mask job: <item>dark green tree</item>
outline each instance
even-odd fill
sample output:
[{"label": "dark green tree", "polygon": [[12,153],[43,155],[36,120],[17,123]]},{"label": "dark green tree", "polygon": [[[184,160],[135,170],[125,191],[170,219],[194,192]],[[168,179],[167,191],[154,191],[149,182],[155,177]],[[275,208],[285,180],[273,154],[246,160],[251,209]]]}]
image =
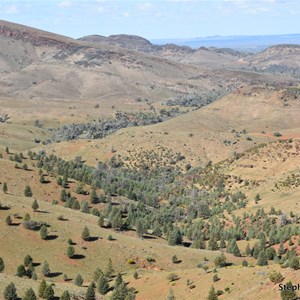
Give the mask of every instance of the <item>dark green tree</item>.
[{"label": "dark green tree", "polygon": [[37,298],[35,294],[35,293],[32,288],[28,288],[30,289],[27,289],[25,295],[22,299],[23,300],[36,300]]},{"label": "dark green tree", "polygon": [[178,229],[176,228],[174,228],[170,233],[168,239],[168,244],[172,246],[177,245],[182,243],[182,235]]},{"label": "dark green tree", "polygon": [[43,298],[47,300],[52,300],[54,296],[54,291],[51,284],[49,285],[47,285],[43,293]]},{"label": "dark green tree", "polygon": [[88,226],[85,226],[82,232],[81,236],[84,241],[89,241],[90,239],[90,233],[88,228],[86,227]]},{"label": "dark green tree", "polygon": [[286,289],[284,289],[280,291],[281,299],[284,300],[292,300],[296,298],[296,295],[297,297],[296,291],[292,290],[292,287],[293,285],[291,281],[290,281],[286,283]]},{"label": "dark green tree", "polygon": [[105,295],[108,291],[109,290],[109,286],[108,279],[103,275],[99,278],[98,285],[98,291],[101,295]]},{"label": "dark green tree", "polygon": [[221,256],[217,256],[214,261],[216,267],[225,267],[227,263],[226,260],[226,258],[223,252],[222,252]]},{"label": "dark green tree", "polygon": [[32,197],[33,194],[30,186],[28,185],[27,184],[24,190],[24,196],[27,197]]},{"label": "dark green tree", "polygon": [[45,261],[42,266],[42,274],[46,277],[47,277],[51,274],[49,265],[47,261]]},{"label": "dark green tree", "polygon": [[296,256],[292,256],[289,260],[289,267],[295,270],[298,270],[299,268],[299,258]]},{"label": "dark green tree", "polygon": [[211,286],[207,299],[208,300],[217,300],[218,298],[218,297],[215,291],[214,286]]},{"label": "dark green tree", "polygon": [[73,258],[75,254],[75,250],[73,246],[69,245],[67,248],[67,252],[66,252],[68,257],[71,258]]},{"label": "dark green tree", "polygon": [[39,205],[36,199],[35,198],[32,204],[32,208],[35,213],[38,209],[39,207]]},{"label": "dark green tree", "polygon": [[91,283],[88,288],[85,295],[85,300],[94,300],[96,299],[94,285],[95,284]]},{"label": "dark green tree", "polygon": [[102,270],[98,267],[97,267],[93,274],[93,280],[96,282],[98,282],[99,279],[103,274]]},{"label": "dark green tree", "polygon": [[31,263],[32,265],[33,260],[31,256],[30,255],[26,255],[24,259],[24,264],[27,268]]},{"label": "dark green tree", "polygon": [[19,277],[22,277],[26,275],[26,270],[24,266],[25,265],[19,265],[17,269],[16,275]]},{"label": "dark green tree", "polygon": [[68,291],[69,290],[67,290],[63,292],[60,298],[60,300],[70,300],[70,295]]},{"label": "dark green tree", "polygon": [[74,281],[74,284],[78,286],[82,286],[83,282],[83,278],[82,278],[81,274],[77,274],[77,275]]},{"label": "dark green tree", "polygon": [[142,220],[141,219],[137,219],[136,224],[136,231],[139,237],[143,237],[143,234],[146,232],[144,224]]},{"label": "dark green tree", "polygon": [[45,291],[47,284],[46,286],[46,281],[44,280],[42,280],[39,286],[38,292],[38,296],[41,298],[43,297],[44,289]]},{"label": "dark green tree", "polygon": [[48,235],[48,231],[46,225],[43,225],[40,230],[40,236],[42,240],[46,240]]},{"label": "dark green tree", "polygon": [[257,265],[262,266],[268,265],[268,262],[265,255],[265,251],[263,249],[262,252],[261,250],[257,259]]},{"label": "dark green tree", "polygon": [[4,290],[3,295],[4,299],[9,300],[17,300],[18,296],[17,298],[17,290],[14,284],[14,283],[11,282],[11,283],[6,286]]},{"label": "dark green tree", "polygon": [[123,280],[121,273],[118,273],[115,279],[115,288],[116,288],[122,284]]},{"label": "dark green tree", "polygon": [[278,256],[280,256],[280,257],[285,253],[285,249],[283,245],[283,242],[281,242],[278,249]]},{"label": "dark green tree", "polygon": [[268,260],[272,260],[275,259],[276,255],[276,252],[274,248],[272,247],[270,247],[266,249],[265,253],[266,257]]},{"label": "dark green tree", "polygon": [[98,203],[98,199],[95,189],[92,189],[90,195],[90,200],[91,204],[95,204]]},{"label": "dark green tree", "polygon": [[118,230],[120,230],[122,228],[123,224],[121,215],[120,211],[118,211],[113,218],[111,224],[112,224],[112,228]]},{"label": "dark green tree", "polygon": [[114,270],[111,258],[109,258],[105,273],[105,276],[109,277],[107,278],[111,277],[114,271]]},{"label": "dark green tree", "polygon": [[99,227],[103,227],[104,225],[104,218],[102,214],[101,213],[98,219],[98,223]]}]

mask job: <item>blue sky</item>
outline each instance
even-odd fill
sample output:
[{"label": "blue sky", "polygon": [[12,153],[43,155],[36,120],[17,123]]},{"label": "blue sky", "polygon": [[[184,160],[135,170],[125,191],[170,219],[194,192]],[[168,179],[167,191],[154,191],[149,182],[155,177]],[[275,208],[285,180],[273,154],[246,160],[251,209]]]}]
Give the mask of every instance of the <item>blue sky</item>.
[{"label": "blue sky", "polygon": [[300,33],[300,0],[178,0],[150,0],[146,1],[134,0],[129,1],[125,0],[0,0],[0,19],[14,22],[77,38],[89,34],[109,35],[122,33],[139,35],[149,39],[162,38],[186,38],[219,35],[244,35]]}]

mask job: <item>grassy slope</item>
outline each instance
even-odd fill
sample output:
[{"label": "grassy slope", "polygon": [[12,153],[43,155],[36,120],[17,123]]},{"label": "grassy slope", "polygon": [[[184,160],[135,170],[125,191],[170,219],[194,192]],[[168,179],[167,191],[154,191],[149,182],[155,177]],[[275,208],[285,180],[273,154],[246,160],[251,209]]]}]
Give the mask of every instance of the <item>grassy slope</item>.
[{"label": "grassy slope", "polygon": [[[221,99],[207,106],[161,123],[149,126],[123,129],[101,140],[95,140],[88,143],[82,140],[62,143],[48,146],[49,151],[55,151],[58,155],[68,158],[73,158],[77,155],[81,155],[89,164],[96,164],[97,160],[107,159],[112,156],[111,150],[112,146],[123,157],[128,156],[139,148],[139,152],[150,150],[155,151],[159,146],[179,151],[194,165],[204,164],[209,160],[216,162],[232,156],[234,152],[241,152],[259,143],[275,140],[273,133],[278,131],[282,133],[284,138],[291,137],[295,138],[300,137],[300,122],[298,117],[300,112],[300,103],[288,99],[287,106],[281,98],[281,92],[269,90],[262,88],[244,88],[237,92]],[[244,128],[248,132],[237,137],[233,130],[240,133]],[[224,143],[225,140],[232,141],[230,145]],[[253,139],[248,141],[247,137]]]},{"label": "grassy slope", "polygon": [[[96,217],[46,202],[46,195],[52,195],[47,200],[52,200],[57,192],[57,186],[54,182],[44,185],[34,182],[38,178],[37,170],[27,171],[14,169],[14,163],[3,159],[0,162],[1,166],[0,181],[8,182],[9,194],[1,194],[1,204],[11,206],[10,210],[1,210],[0,234],[1,240],[0,256],[4,258],[6,265],[5,274],[1,274],[0,287],[1,291],[9,281],[15,281],[21,295],[25,287],[37,285],[30,280],[20,279],[13,275],[26,254],[30,254],[38,264],[46,260],[50,263],[51,272],[64,272],[72,279],[79,271],[85,279],[86,286],[91,279],[93,271],[97,265],[104,269],[110,256],[111,257],[116,270],[125,272],[124,277],[130,285],[138,289],[137,299],[165,299],[171,286],[175,294],[180,299],[205,299],[212,282],[213,273],[204,271],[195,267],[197,263],[203,262],[205,256],[210,259],[209,266],[213,267],[212,260],[220,253],[210,251],[168,246],[163,239],[150,240],[146,239],[142,240],[133,235],[114,232],[108,229],[98,228]],[[248,268],[230,267],[219,272],[220,281],[215,283],[215,287],[222,290],[229,286],[232,292],[221,297],[224,299],[251,299],[252,295],[260,295],[258,299],[271,299],[278,294],[277,287],[270,284],[267,278],[268,272],[277,266]],[[51,225],[49,229],[49,234],[58,237],[52,240],[44,241],[40,239],[39,233],[26,230],[22,225],[8,227],[4,221],[6,216],[16,214],[23,216],[27,211],[34,220],[44,221]],[[34,197],[36,197],[40,205],[39,212],[33,213],[31,207],[33,198],[22,197],[23,188],[20,182],[29,182],[33,187]],[[57,284],[55,289],[59,295],[65,288],[77,294],[85,290],[74,286],[71,282],[63,283],[62,275],[49,279]],[[71,260],[65,256],[67,241],[71,237],[76,244],[76,253],[84,255],[85,259]],[[80,237],[83,225],[88,225],[92,236],[100,238],[92,242],[83,242]],[[180,279],[172,284],[167,281],[166,277],[169,272],[174,272],[179,275]],[[228,255],[228,261],[240,264],[243,258],[238,258]],[[171,258],[175,254],[183,262],[179,264],[171,264]],[[186,286],[186,279],[193,281],[196,286],[192,291]],[[293,278],[297,275],[289,269],[282,272],[289,278]],[[132,273],[136,267],[140,275],[138,280],[132,279]],[[127,261],[130,257],[138,263],[134,266],[128,266]],[[155,258],[156,262],[151,264],[146,261],[147,255]],[[56,219],[62,214],[69,221],[60,221]],[[117,239],[113,241],[106,240],[110,233]],[[41,266],[37,266],[36,270],[41,280]],[[20,223],[22,219],[12,218],[16,224]]]}]

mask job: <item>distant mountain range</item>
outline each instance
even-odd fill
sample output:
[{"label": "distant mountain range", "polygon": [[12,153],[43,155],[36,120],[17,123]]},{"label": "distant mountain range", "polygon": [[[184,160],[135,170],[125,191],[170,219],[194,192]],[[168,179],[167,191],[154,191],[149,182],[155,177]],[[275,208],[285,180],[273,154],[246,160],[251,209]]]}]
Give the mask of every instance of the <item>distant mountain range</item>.
[{"label": "distant mountain range", "polygon": [[279,44],[300,44],[300,33],[296,34],[272,35],[264,35],[242,36],[215,36],[203,37],[175,39],[154,39],[150,40],[152,43],[160,45],[169,44],[174,44],[182,46],[188,46],[192,48],[206,47],[229,48],[241,51],[251,51],[255,52],[263,50],[271,46]]}]

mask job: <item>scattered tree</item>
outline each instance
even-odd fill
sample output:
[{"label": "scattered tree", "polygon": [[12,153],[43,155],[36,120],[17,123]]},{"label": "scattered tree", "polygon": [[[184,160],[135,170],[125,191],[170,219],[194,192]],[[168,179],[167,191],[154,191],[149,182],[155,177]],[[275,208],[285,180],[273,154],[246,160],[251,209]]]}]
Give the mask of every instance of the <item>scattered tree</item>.
[{"label": "scattered tree", "polygon": [[27,197],[32,197],[33,194],[30,186],[28,185],[27,184],[24,190],[24,196]]},{"label": "scattered tree", "polygon": [[49,276],[51,272],[50,273],[50,268],[48,263],[46,260],[43,264],[42,269],[42,274],[46,277],[48,277]]},{"label": "scattered tree", "polygon": [[96,298],[95,294],[94,283],[91,283],[88,288],[85,295],[85,300],[95,300]]},{"label": "scattered tree", "polygon": [[286,283],[286,288],[281,290],[280,292],[281,298],[283,300],[290,300],[295,299],[297,295],[296,296],[296,291],[292,289],[293,285],[291,281],[290,281]]},{"label": "scattered tree", "polygon": [[218,298],[218,296],[215,291],[214,286],[211,286],[208,297],[207,296],[207,300],[217,300]]},{"label": "scattered tree", "polygon": [[43,293],[43,298],[47,300],[52,300],[54,296],[54,291],[52,287],[52,285],[47,285]]},{"label": "scattered tree", "polygon": [[17,300],[18,296],[17,298],[17,290],[14,284],[14,283],[11,282],[11,283],[6,286],[4,290],[3,297],[4,295],[4,299],[9,300]]},{"label": "scattered tree", "polygon": [[19,277],[22,277],[26,275],[26,270],[24,266],[25,265],[19,265],[17,269],[16,275]]},{"label": "scattered tree", "polygon": [[27,289],[25,295],[22,299],[23,300],[36,300],[37,298],[35,294],[35,293],[32,288],[28,288],[30,289]]},{"label": "scattered tree", "polygon": [[73,246],[69,245],[67,249],[67,255],[69,258],[73,258],[75,254],[75,250]]},{"label": "scattered tree", "polygon": [[24,266],[28,267],[31,263],[32,265],[33,260],[31,256],[30,255],[26,255],[24,259]]},{"label": "scattered tree", "polygon": [[45,280],[43,279],[40,284],[39,287],[38,291],[38,295],[41,299],[42,298],[47,285]]},{"label": "scattered tree", "polygon": [[98,291],[101,295],[105,295],[108,291],[109,290],[109,286],[108,279],[103,275],[99,278],[98,287]]},{"label": "scattered tree", "polygon": [[43,225],[40,230],[40,236],[42,240],[46,240],[48,235],[48,231],[46,225]]},{"label": "scattered tree", "polygon": [[89,241],[90,239],[90,233],[88,228],[86,227],[88,226],[85,226],[82,232],[81,236],[84,241]]},{"label": "scattered tree", "polygon": [[83,279],[81,275],[79,274],[78,273],[74,281],[74,284],[78,286],[82,286],[83,282]]},{"label": "scattered tree", "polygon": [[69,290],[67,290],[63,292],[60,298],[60,300],[70,300],[71,298],[70,299],[70,295],[68,291]]},{"label": "scattered tree", "polygon": [[36,199],[35,198],[32,204],[32,208],[35,213],[38,209],[39,207],[39,205]]}]

